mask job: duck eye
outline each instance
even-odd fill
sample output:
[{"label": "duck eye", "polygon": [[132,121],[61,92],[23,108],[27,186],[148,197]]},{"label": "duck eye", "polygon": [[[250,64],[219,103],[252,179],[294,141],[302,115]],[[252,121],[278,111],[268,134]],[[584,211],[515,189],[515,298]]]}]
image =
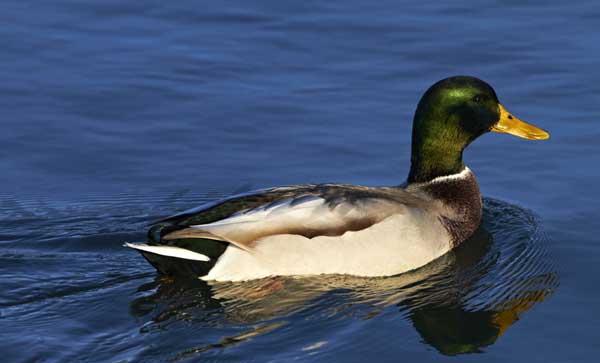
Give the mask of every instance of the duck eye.
[{"label": "duck eye", "polygon": [[483,100],[483,96],[479,95],[475,95],[477,96],[474,96],[472,100],[473,100],[473,102],[477,103],[481,103]]}]

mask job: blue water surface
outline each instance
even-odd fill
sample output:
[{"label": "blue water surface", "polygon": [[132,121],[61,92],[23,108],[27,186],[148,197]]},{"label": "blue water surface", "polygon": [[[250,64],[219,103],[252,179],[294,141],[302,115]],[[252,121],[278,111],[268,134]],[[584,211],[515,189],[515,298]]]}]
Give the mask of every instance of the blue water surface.
[{"label": "blue water surface", "polygon": [[[0,348],[5,362],[306,361],[381,361],[596,362],[600,353],[600,256],[598,215],[600,171],[600,111],[600,4],[596,1],[416,1],[227,1],[132,2],[126,1],[3,1],[0,16]],[[386,279],[360,279],[339,276],[308,279],[268,279],[242,284],[219,284],[163,279],[139,255],[122,247],[122,242],[143,240],[149,221],[232,193],[270,186],[314,182],[339,182],[370,185],[397,185],[405,180],[409,165],[412,114],[421,95],[435,81],[456,74],[474,75],[492,84],[503,104],[517,116],[551,131],[550,141],[532,142],[497,134],[483,136],[466,151],[465,160],[478,178],[486,203],[483,229],[463,248],[414,273]]]}]

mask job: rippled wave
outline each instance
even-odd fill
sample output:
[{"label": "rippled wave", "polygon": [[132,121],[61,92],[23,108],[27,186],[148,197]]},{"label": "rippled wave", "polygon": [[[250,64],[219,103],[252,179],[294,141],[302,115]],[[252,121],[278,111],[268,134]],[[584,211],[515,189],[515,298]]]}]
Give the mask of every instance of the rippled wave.
[{"label": "rippled wave", "polygon": [[[329,349],[331,338],[366,322],[393,324],[385,328],[399,333],[389,339],[407,340],[411,330],[424,342],[446,355],[477,352],[492,344],[533,306],[552,294],[558,285],[556,268],[546,249],[547,238],[537,218],[528,210],[494,199],[485,199],[484,223],[473,237],[458,248],[418,270],[392,277],[366,278],[348,276],[278,277],[240,283],[208,283],[198,280],[176,280],[160,277],[136,254],[121,247],[122,241],[143,239],[148,221],[166,214],[166,210],[183,209],[194,203],[206,201],[216,197],[176,193],[159,200],[132,195],[109,199],[100,197],[76,203],[23,202],[14,210],[6,200],[0,212],[13,216],[1,221],[5,235],[0,263],[4,284],[0,297],[1,317],[13,329],[37,329],[41,336],[53,336],[57,344],[68,345],[74,334],[68,327],[68,319],[86,318],[85,330],[92,326],[99,330],[68,350],[73,356],[102,361],[103,355],[94,348],[100,341],[111,346],[110,351],[127,350],[126,357],[135,356],[140,359],[151,356],[177,361],[211,354],[254,340],[281,341],[295,354],[309,356]],[[52,349],[58,360],[70,359],[58,349]],[[102,328],[107,316],[111,316],[109,326]],[[348,341],[340,338],[337,349]],[[62,326],[59,332],[52,330],[55,324]],[[104,214],[98,217],[97,203]],[[147,205],[162,205],[154,210]]]}]

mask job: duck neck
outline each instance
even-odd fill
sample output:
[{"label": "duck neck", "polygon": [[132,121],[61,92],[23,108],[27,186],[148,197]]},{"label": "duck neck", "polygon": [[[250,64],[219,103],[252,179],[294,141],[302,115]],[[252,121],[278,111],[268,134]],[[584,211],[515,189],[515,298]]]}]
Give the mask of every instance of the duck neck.
[{"label": "duck neck", "polygon": [[462,159],[462,149],[455,150],[447,146],[431,145],[427,145],[421,144],[417,145],[413,142],[411,161],[411,168],[407,180],[408,184],[417,183],[424,183],[429,182],[436,178],[457,174],[464,170],[465,166]]},{"label": "duck neck", "polygon": [[436,178],[453,175],[461,172],[465,167],[462,157],[464,149],[474,138],[459,127],[460,121],[456,115],[442,115],[423,106],[420,102],[413,120],[411,160],[411,168],[407,179],[407,183],[426,183]]}]

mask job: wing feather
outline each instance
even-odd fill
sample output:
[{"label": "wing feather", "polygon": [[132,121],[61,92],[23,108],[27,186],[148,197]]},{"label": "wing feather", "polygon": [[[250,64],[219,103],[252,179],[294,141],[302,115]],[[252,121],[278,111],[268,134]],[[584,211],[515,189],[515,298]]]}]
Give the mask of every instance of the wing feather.
[{"label": "wing feather", "polygon": [[[168,240],[182,238],[203,238],[227,241],[240,248],[250,251],[260,239],[268,236],[290,234],[313,238],[317,236],[336,236],[352,231],[358,231],[369,227],[392,215],[406,213],[408,205],[416,203],[418,199],[411,196],[412,200],[403,194],[404,203],[385,195],[369,193],[369,188],[358,189],[359,195],[348,195],[349,190],[342,190],[343,193],[333,194],[329,188],[324,190],[330,194],[322,193],[299,194],[298,191],[291,197],[275,200],[248,210],[239,211],[225,218],[208,223],[190,225],[183,229],[169,233],[164,238]],[[389,195],[397,197],[398,192]]]}]

